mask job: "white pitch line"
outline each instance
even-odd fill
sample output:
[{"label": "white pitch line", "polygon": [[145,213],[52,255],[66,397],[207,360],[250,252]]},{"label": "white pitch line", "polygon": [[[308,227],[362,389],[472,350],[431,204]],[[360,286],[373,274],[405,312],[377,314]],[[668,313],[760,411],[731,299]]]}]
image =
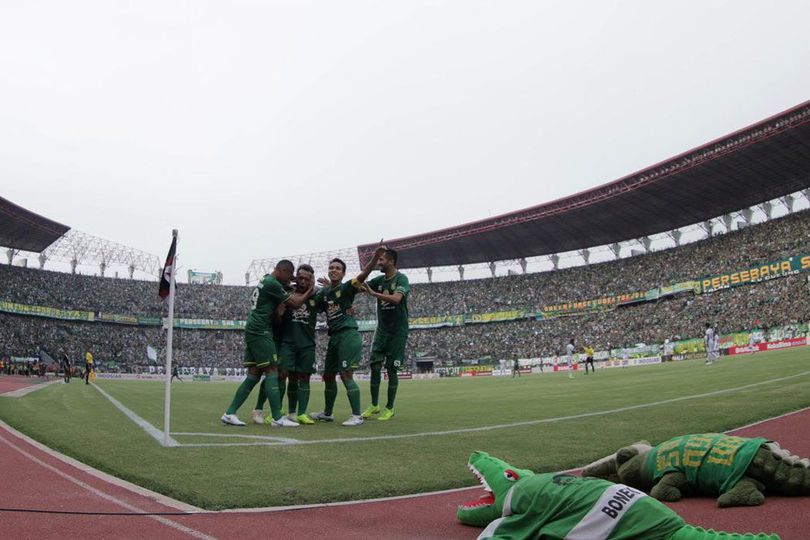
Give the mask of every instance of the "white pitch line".
[{"label": "white pitch line", "polygon": [[761,381],[742,386],[693,395],[679,397],[606,410],[551,418],[469,428],[462,428],[453,430],[422,432],[418,433],[364,437],[322,439],[291,442],[257,442],[235,443],[182,443],[182,447],[213,447],[301,445],[324,444],[402,439],[429,436],[440,436],[465,433],[470,433],[559,422],[613,414],[695,399],[710,397],[739,391],[810,375],[810,371],[805,371],[797,374]]},{"label": "white pitch line", "polygon": [[[0,440],[8,446],[21,454],[33,462],[86,490],[103,499],[113,503],[134,513],[146,513],[146,510],[126,502],[110,494],[106,493],[51,465],[39,459],[0,435]],[[151,515],[145,516],[167,526],[201,540],[216,540],[216,538],[208,535],[198,530],[186,526],[161,516]]]},{"label": "white pitch line", "polygon": [[[163,431],[157,429],[147,421],[139,416],[103,390],[97,385],[93,383],[93,386],[117,408],[138,426],[162,445],[164,437]],[[176,447],[181,445],[169,436],[168,441],[168,447]]]},{"label": "white pitch line", "polygon": [[226,438],[242,438],[263,440],[274,441],[289,444],[296,444],[302,442],[301,440],[289,438],[269,436],[236,434],[218,433],[208,433],[186,432],[171,432],[172,435],[179,436],[217,437]]}]

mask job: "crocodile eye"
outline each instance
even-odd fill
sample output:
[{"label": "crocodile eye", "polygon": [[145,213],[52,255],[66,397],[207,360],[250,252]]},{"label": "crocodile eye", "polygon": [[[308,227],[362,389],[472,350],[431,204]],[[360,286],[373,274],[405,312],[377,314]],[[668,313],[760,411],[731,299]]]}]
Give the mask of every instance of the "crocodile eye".
[{"label": "crocodile eye", "polygon": [[519,475],[514,471],[510,469],[506,469],[504,472],[504,477],[508,480],[512,482],[514,482],[518,480],[519,479]]}]

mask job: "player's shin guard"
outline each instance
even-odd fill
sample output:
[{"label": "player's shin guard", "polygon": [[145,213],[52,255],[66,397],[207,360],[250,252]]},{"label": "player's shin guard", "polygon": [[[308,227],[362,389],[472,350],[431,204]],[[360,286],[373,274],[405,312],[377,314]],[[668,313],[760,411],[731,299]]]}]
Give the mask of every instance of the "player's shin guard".
[{"label": "player's shin guard", "polygon": [[396,396],[398,388],[398,373],[396,369],[387,369],[388,378],[387,399],[386,409],[393,410]]},{"label": "player's shin guard", "polygon": [[299,414],[305,414],[307,411],[310,394],[310,389],[309,374],[299,374],[298,376],[297,405]]},{"label": "player's shin guard", "polygon": [[348,381],[344,380],[343,382],[347,392],[347,396],[351,406],[352,414],[356,416],[359,416],[361,412],[360,407],[360,391],[359,387],[354,379],[349,379]]},{"label": "player's shin guard", "polygon": [[259,377],[249,374],[248,374],[243,382],[239,386],[231,403],[226,412],[226,414],[236,414],[237,411],[247,398],[254,387],[259,381]]},{"label": "player's shin guard", "polygon": [[375,363],[370,366],[371,370],[370,381],[371,405],[377,406],[379,402],[379,394],[382,376],[381,375],[381,367],[382,367],[380,363]]},{"label": "player's shin guard", "polygon": [[268,399],[273,419],[277,420],[282,417],[281,408],[281,399],[279,389],[278,373],[275,371],[265,374],[264,386]]},{"label": "player's shin guard", "polygon": [[289,413],[295,413],[298,402],[298,381],[297,374],[293,372],[288,374],[287,382],[288,410]]},{"label": "player's shin guard", "polygon": [[337,385],[334,374],[330,376],[325,376],[324,379],[325,386],[324,395],[325,402],[324,413],[332,416],[337,395]]}]

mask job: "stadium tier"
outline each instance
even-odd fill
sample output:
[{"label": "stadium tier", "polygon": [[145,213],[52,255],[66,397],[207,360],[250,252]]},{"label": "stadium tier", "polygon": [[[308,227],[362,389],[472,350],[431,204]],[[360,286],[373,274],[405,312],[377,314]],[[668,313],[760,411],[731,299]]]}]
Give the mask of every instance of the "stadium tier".
[{"label": "stadium tier", "polygon": [[[599,349],[661,342],[665,339],[700,337],[706,321],[716,324],[722,333],[795,325],[796,332],[806,332],[810,309],[807,277],[810,273],[810,210],[801,212],[677,248],[619,260],[551,272],[463,281],[413,285],[409,302],[412,320],[409,356],[431,356],[446,362],[479,359],[535,358],[557,355],[570,335]],[[84,276],[2,265],[0,269],[0,355],[31,358],[44,349],[53,356],[62,348],[75,358],[88,348],[100,362],[125,370],[147,365],[146,346],[159,348],[163,340],[160,319],[163,307],[154,282]],[[249,287],[180,285],[177,292],[176,316],[184,321],[175,335],[175,359],[183,366],[239,367],[244,339],[239,323],[246,318],[251,291]],[[374,320],[373,304],[365,298],[355,303],[359,320]],[[367,352],[372,332],[363,332]],[[319,340],[319,348],[326,344],[324,335]]]}]

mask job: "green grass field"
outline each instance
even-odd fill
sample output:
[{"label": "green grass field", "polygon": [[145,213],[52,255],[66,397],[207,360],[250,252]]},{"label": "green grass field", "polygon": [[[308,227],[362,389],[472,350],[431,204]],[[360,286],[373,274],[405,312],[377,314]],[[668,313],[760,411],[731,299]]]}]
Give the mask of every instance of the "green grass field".
[{"label": "green grass field", "polygon": [[[693,432],[723,431],[810,405],[810,347],[724,359],[710,368],[697,361],[623,369],[612,369],[570,380],[563,374],[525,376],[519,379],[493,377],[401,382],[395,417],[391,422],[370,421],[354,429],[336,423],[277,430],[251,424],[244,428],[225,427],[218,422],[237,385],[225,383],[174,383],[172,397],[172,433],[181,444],[220,444],[268,442],[257,439],[222,437],[216,435],[243,435],[288,437],[304,443],[269,446],[186,446],[165,449],[118,410],[96,389],[78,382],[54,385],[19,399],[0,398],[0,418],[26,434],[55,449],[109,473],[183,501],[208,509],[272,506],[370,498],[469,486],[475,482],[464,466],[471,450],[482,449],[517,465],[542,472],[579,466],[642,438],[655,442],[676,435]],[[157,428],[162,429],[162,382],[97,381],[100,387]],[[350,414],[342,386],[335,411],[339,422]],[[319,410],[323,404],[322,384],[314,383],[310,410]],[[252,395],[239,414],[246,422],[255,399]],[[368,386],[361,383],[364,407],[368,402]],[[199,433],[208,435],[180,435],[176,433]]]}]

